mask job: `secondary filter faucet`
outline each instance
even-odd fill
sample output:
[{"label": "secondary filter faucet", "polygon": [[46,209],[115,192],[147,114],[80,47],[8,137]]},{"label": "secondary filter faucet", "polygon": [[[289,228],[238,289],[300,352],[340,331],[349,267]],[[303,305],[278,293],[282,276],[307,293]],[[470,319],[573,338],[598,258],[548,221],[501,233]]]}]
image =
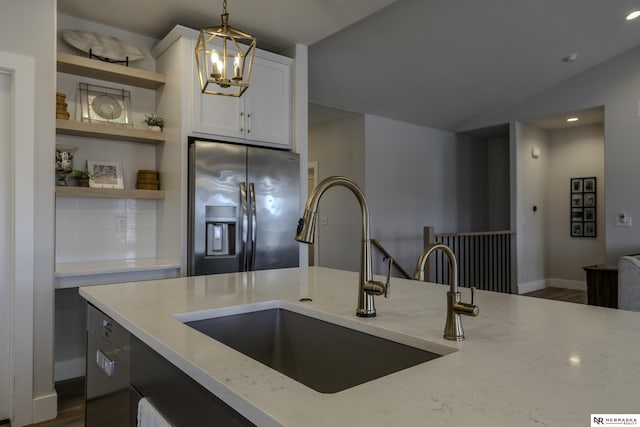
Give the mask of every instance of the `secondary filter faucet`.
[{"label": "secondary filter faucet", "polygon": [[386,283],[373,280],[371,252],[369,210],[364,194],[357,184],[344,176],[333,176],[325,179],[316,186],[308,198],[303,216],[299,221],[297,231],[296,240],[303,243],[312,244],[314,240],[314,233],[317,216],[317,210],[320,199],[326,190],[335,186],[342,186],[350,190],[356,197],[360,205],[362,214],[362,238],[360,262],[360,268],[358,302],[356,313],[358,317],[375,317],[376,313],[373,296],[383,294],[388,298],[390,286],[390,271],[393,260],[389,259]]},{"label": "secondary filter faucet", "polygon": [[474,303],[475,288],[471,287],[471,304],[461,302],[461,295],[458,289],[458,271],[456,257],[452,250],[446,245],[439,243],[434,243],[427,246],[422,253],[419,258],[414,276],[415,280],[423,280],[425,264],[431,254],[437,250],[441,250],[447,255],[449,263],[449,270],[450,290],[447,294],[447,315],[443,338],[450,340],[461,341],[465,339],[460,315],[478,316],[479,312],[479,308]]}]

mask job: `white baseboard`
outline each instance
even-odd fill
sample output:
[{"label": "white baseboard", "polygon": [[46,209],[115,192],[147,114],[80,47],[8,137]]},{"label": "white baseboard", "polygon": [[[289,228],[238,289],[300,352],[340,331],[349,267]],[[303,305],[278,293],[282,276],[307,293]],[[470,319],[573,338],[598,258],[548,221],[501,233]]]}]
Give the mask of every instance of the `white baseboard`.
[{"label": "white baseboard", "polygon": [[586,291],[587,289],[586,282],[571,280],[550,278],[552,279],[547,279],[517,284],[518,294],[523,294],[550,287]]},{"label": "white baseboard", "polygon": [[580,281],[561,279],[557,279],[551,278],[553,279],[548,279],[549,285],[547,286],[551,287],[576,290],[587,291],[587,286],[585,281]]},{"label": "white baseboard", "polygon": [[42,396],[37,397],[33,399],[33,410],[32,415],[34,424],[53,419],[57,417],[57,393],[55,392],[50,394]]},{"label": "white baseboard", "polygon": [[54,382],[85,376],[86,366],[86,359],[83,357],[57,362],[55,362],[54,367]]},{"label": "white baseboard", "polygon": [[548,286],[547,284],[547,280],[539,280],[525,283],[521,283],[517,284],[517,288],[518,294],[523,294],[534,291],[543,289]]}]

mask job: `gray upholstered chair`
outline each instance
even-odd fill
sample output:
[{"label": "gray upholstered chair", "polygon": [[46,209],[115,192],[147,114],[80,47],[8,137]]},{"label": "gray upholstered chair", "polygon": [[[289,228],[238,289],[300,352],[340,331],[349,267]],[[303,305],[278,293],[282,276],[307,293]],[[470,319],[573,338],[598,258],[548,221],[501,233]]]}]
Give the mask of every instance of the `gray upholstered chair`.
[{"label": "gray upholstered chair", "polygon": [[640,311],[640,255],[624,256],[619,259],[618,264],[618,308],[623,310]]}]

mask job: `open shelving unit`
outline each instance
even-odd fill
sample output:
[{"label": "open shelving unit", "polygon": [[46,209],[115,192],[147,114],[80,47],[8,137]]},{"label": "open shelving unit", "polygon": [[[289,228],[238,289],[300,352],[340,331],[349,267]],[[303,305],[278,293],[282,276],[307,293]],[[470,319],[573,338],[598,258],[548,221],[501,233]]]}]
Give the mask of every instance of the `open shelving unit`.
[{"label": "open shelving unit", "polygon": [[138,129],[95,123],[83,122],[70,120],[56,119],[56,132],[59,134],[88,137],[100,138],[108,140],[124,141],[155,144],[165,141],[165,134],[161,132],[156,132],[143,129]]},{"label": "open shelving unit", "polygon": [[80,56],[62,53],[57,53],[57,71],[62,73],[71,74],[134,86],[149,89],[157,89],[165,84],[165,78],[162,74],[154,72],[96,60]]},{"label": "open shelving unit", "polygon": [[161,200],[165,198],[165,192],[161,190],[124,189],[96,188],[73,186],[56,186],[56,196],[61,197],[72,197],[95,198],[109,198],[134,199]]},{"label": "open shelving unit", "polygon": [[[64,53],[57,53],[57,71],[63,73],[102,80],[154,90],[165,84],[165,76],[159,73]],[[157,144],[165,142],[165,133],[106,124],[56,119],[56,134],[102,139],[106,142],[113,141],[122,141],[146,144]],[[137,199],[160,200],[165,198],[165,191],[155,190],[123,189],[91,188],[67,186],[56,186],[56,197],[106,198]]]}]

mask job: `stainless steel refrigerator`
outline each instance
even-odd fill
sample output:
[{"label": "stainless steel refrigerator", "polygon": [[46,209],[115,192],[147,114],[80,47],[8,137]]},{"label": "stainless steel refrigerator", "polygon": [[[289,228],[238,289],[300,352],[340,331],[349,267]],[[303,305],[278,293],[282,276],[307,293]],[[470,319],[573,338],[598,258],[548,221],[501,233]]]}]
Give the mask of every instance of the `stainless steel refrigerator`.
[{"label": "stainless steel refrigerator", "polygon": [[190,138],[189,143],[189,214],[188,275],[197,275],[259,270],[298,266],[298,243],[294,240],[299,212],[299,154],[284,151]]}]

